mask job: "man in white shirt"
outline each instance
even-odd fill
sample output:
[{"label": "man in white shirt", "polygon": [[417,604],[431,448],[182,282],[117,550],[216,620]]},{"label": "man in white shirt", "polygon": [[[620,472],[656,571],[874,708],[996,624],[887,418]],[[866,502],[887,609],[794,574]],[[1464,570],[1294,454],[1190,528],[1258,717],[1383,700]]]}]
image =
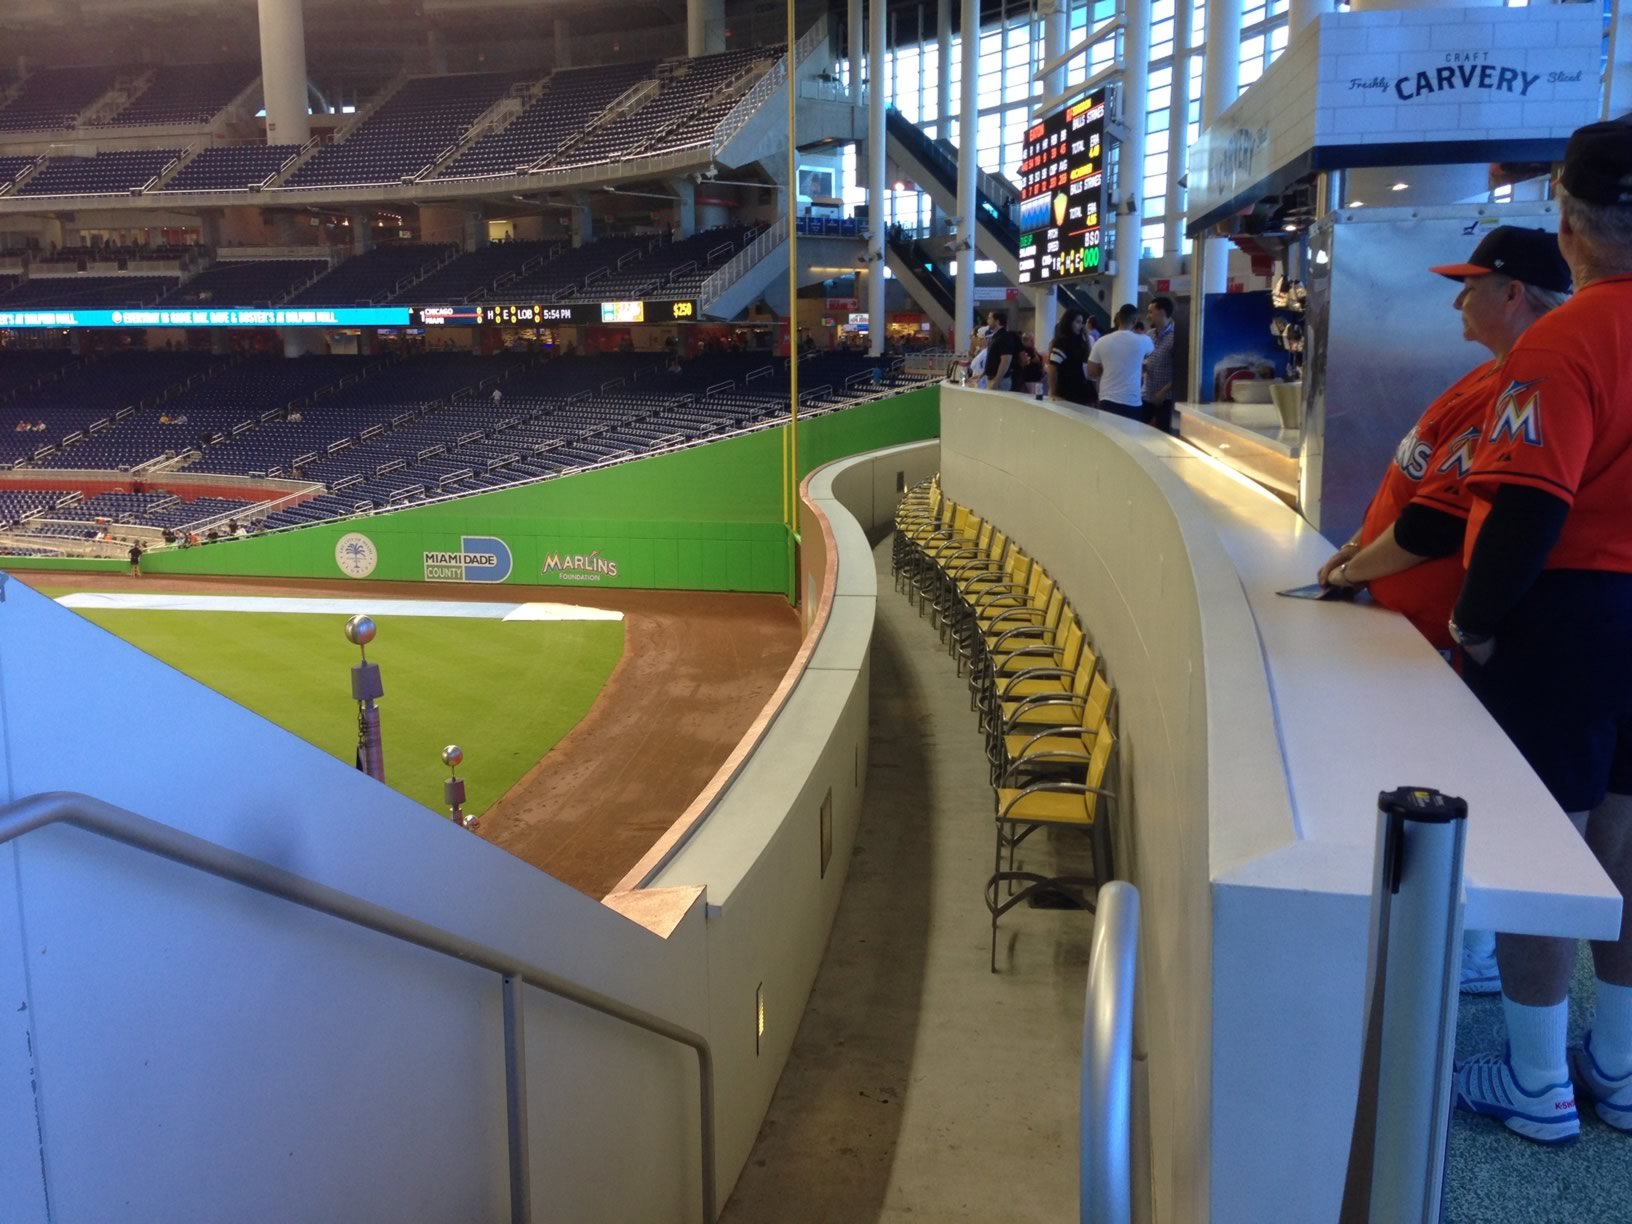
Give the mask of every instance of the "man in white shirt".
[{"label": "man in white shirt", "polygon": [[1103,336],[1092,345],[1087,365],[1089,376],[1098,380],[1099,408],[1135,420],[1141,419],[1143,398],[1142,393],[1143,364],[1155,347],[1152,338],[1132,330],[1139,313],[1133,304],[1126,304],[1119,309],[1115,317],[1116,330]]}]

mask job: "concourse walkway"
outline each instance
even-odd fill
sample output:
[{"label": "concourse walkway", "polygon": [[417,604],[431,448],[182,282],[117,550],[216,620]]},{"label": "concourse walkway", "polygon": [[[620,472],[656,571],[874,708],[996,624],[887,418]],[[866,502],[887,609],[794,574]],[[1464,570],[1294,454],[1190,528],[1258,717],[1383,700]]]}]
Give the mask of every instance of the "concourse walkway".
[{"label": "concourse walkway", "polygon": [[1081,1023],[1092,915],[1019,906],[1000,925],[999,974],[988,971],[989,921],[983,889],[993,863],[993,799],[968,690],[930,624],[892,587],[889,539],[875,550],[880,595],[872,647],[870,760],[861,825],[837,920],[790,1056],[747,1166],[721,1218],[727,1224],[871,1224],[875,1221],[1056,1223],[1076,1218]]}]

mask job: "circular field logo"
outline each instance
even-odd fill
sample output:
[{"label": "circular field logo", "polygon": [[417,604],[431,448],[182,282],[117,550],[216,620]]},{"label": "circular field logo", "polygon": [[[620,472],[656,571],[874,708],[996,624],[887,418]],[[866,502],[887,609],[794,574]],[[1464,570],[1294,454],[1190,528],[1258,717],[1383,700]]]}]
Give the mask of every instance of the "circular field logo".
[{"label": "circular field logo", "polygon": [[343,573],[354,578],[365,578],[372,574],[377,566],[378,556],[377,548],[367,536],[357,532],[350,532],[341,537],[336,545],[335,552],[336,563]]}]

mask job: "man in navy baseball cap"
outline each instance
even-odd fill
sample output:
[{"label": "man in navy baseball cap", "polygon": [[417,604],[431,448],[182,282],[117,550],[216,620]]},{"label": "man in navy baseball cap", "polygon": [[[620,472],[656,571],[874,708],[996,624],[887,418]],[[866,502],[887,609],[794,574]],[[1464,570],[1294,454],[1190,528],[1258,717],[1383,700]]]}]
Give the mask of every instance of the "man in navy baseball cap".
[{"label": "man in navy baseball cap", "polygon": [[1571,284],[1570,270],[1560,251],[1555,235],[1545,230],[1499,225],[1484,236],[1466,263],[1430,267],[1431,272],[1466,282],[1467,278],[1498,274],[1553,293],[1567,293]]}]

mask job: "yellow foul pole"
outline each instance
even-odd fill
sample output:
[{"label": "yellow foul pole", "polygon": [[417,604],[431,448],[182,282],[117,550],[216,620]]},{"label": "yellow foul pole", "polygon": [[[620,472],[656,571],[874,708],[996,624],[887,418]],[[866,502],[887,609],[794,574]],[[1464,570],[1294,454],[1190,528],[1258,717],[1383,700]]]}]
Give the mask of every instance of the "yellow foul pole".
[{"label": "yellow foul pole", "polygon": [[787,71],[786,75],[788,138],[787,182],[785,191],[788,234],[788,303],[790,416],[785,435],[784,454],[784,501],[789,532],[796,536],[798,529],[798,408],[799,392],[797,316],[798,268],[796,227],[798,192],[796,128],[796,39],[795,0],[787,0]]}]

